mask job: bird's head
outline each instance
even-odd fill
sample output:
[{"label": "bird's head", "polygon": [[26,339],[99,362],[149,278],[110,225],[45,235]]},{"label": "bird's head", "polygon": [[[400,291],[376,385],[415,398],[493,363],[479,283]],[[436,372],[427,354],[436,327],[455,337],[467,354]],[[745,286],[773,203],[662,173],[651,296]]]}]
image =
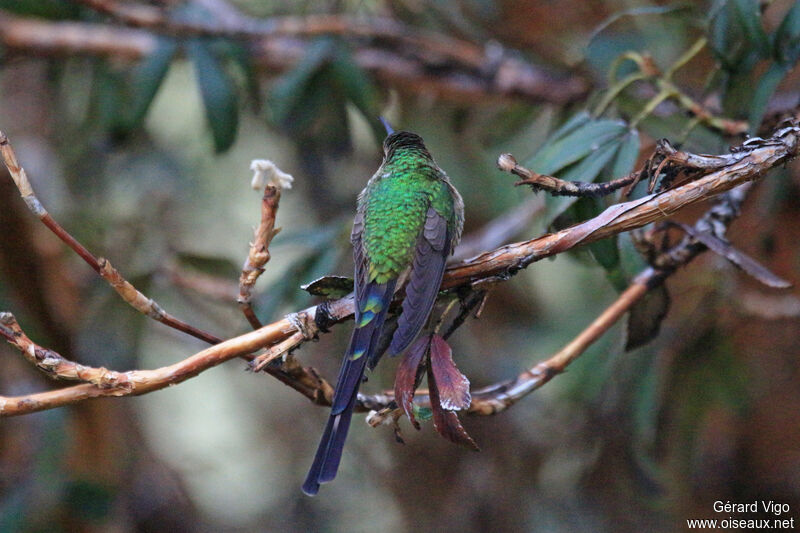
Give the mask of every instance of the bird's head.
[{"label": "bird's head", "polygon": [[411,150],[423,151],[427,154],[427,149],[422,138],[418,135],[414,133],[405,131],[397,131],[388,135],[385,139],[383,145],[385,158],[389,158],[398,151]]}]

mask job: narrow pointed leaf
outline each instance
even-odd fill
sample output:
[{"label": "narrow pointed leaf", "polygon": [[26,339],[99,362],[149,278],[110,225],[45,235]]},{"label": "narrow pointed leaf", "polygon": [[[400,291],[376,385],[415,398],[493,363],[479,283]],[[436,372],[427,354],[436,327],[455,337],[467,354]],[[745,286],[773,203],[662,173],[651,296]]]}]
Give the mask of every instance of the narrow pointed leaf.
[{"label": "narrow pointed leaf", "polygon": [[754,93],[750,107],[750,111],[748,119],[749,123],[749,133],[754,136],[760,127],[762,119],[766,111],[769,101],[780,83],[788,73],[792,66],[779,63],[773,63],[767,71],[763,74],[759,80]]},{"label": "narrow pointed leaf", "polygon": [[224,152],[232,145],[236,138],[238,127],[238,97],[236,85],[234,81],[224,68],[221,61],[211,50],[207,42],[199,40],[192,40],[187,47],[188,53],[193,62],[208,122],[211,130],[216,152]]},{"label": "narrow pointed leaf", "polygon": [[129,132],[140,127],[168,71],[178,46],[174,40],[166,38],[160,38],[157,46],[153,53],[137,65],[132,71],[130,83],[132,94],[130,105],[130,110],[123,114],[124,118],[120,126],[125,132]]},{"label": "narrow pointed leaf", "polygon": [[778,61],[788,65],[792,65],[800,59],[800,2],[795,2],[786,14],[784,18],[776,31],[774,37],[775,56]]},{"label": "narrow pointed leaf", "polygon": [[571,164],[581,160],[607,143],[623,135],[627,130],[627,126],[622,121],[604,120],[587,122],[564,137],[540,150],[533,158],[526,162],[525,166],[537,172],[544,174],[553,174]]},{"label": "narrow pointed leaf", "polygon": [[629,351],[644,345],[657,336],[662,322],[669,310],[670,298],[666,287],[662,284],[651,289],[635,304],[631,308],[628,314],[626,329],[626,337],[625,350]]},{"label": "narrow pointed leaf", "polygon": [[451,349],[445,340],[439,335],[432,335],[430,346],[430,362],[437,386],[440,400],[441,407],[450,411],[461,410],[469,408],[471,401],[471,397],[469,389],[470,384],[468,379],[458,369],[453,361]]},{"label": "narrow pointed leaf", "polygon": [[586,124],[592,120],[591,115],[586,111],[580,111],[567,120],[565,123],[549,136],[548,140],[542,145],[539,151],[541,151],[547,148],[560,139]]},{"label": "narrow pointed leaf", "polygon": [[792,286],[790,282],[779,277],[768,269],[749,256],[734,247],[729,243],[709,233],[695,231],[692,227],[681,224],[680,226],[690,235],[703,244],[715,253],[725,258],[732,263],[763,284],[773,288],[788,288]]},{"label": "narrow pointed leaf", "polygon": [[610,172],[611,178],[615,179],[623,177],[631,173],[638,159],[640,148],[640,140],[638,130],[632,128],[624,138],[615,158]]},{"label": "narrow pointed leaf", "polygon": [[394,387],[395,400],[398,405],[404,412],[415,428],[419,430],[420,426],[415,417],[415,407],[413,403],[413,398],[421,376],[421,372],[424,368],[421,364],[426,353],[428,352],[430,340],[430,336],[425,336],[418,339],[406,352],[402,360],[397,368]]},{"label": "narrow pointed leaf", "polygon": [[758,52],[760,56],[766,58],[770,52],[770,46],[769,39],[763,27],[759,1],[755,0],[731,0],[738,22],[744,30],[745,35],[752,45]]},{"label": "narrow pointed leaf", "polygon": [[384,128],[375,121],[374,117],[378,112],[378,96],[377,91],[366,72],[351,58],[350,51],[342,47],[337,53],[330,66],[333,76],[342,92],[347,98],[363,115],[367,119],[377,138],[382,140],[385,135]]},{"label": "narrow pointed leaf", "polygon": [[[570,168],[561,175],[561,179],[568,181],[594,182],[616,153],[620,146],[619,140],[614,140],[592,152],[580,162]],[[545,219],[552,222],[579,199],[573,196],[547,196],[546,201],[546,212]]]}]

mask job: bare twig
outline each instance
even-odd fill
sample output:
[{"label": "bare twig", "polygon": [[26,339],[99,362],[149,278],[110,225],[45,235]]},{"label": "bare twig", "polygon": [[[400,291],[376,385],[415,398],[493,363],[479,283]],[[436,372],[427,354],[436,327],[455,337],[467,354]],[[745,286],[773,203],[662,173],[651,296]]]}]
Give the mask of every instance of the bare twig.
[{"label": "bare twig", "polygon": [[[675,188],[609,208],[595,218],[559,232],[528,241],[505,246],[449,268],[446,272],[442,285],[444,289],[507,278],[536,260],[556,254],[577,246],[664,219],[681,208],[718,195],[740,185],[763,177],[766,171],[797,156],[800,151],[800,126],[795,122],[779,129],[768,139],[750,140],[727,157],[725,166],[714,165],[703,177]],[[118,389],[104,389],[88,384],[16,398],[0,397],[0,414],[15,415],[56,407],[98,396],[140,394],[179,382],[226,360],[268,346],[274,346],[301,331],[306,339],[353,314],[353,302],[351,296],[321,304],[295,314],[291,321],[287,318],[205,350],[169,367],[150,371],[129,371],[135,384],[129,393]],[[557,354],[554,369],[568,363],[646,291],[637,285],[652,286],[649,276],[663,276],[669,269],[661,269],[650,274],[646,270],[623,295],[623,300],[615,304],[569,346]],[[332,388],[310,368],[304,368],[290,355],[279,370],[267,364],[266,370],[319,404],[329,404]],[[494,412],[507,402],[512,402],[540,385],[534,384],[545,375],[530,370],[518,379],[487,391],[477,391],[473,396],[474,411]],[[359,408],[385,407],[391,399],[391,395],[369,396],[359,395]],[[677,266],[681,253],[688,254],[692,247],[675,248]],[[480,404],[483,393],[491,395],[489,404]],[[702,250],[705,246],[695,241],[692,246]],[[713,227],[713,220],[706,222]]]},{"label": "bare twig", "polygon": [[253,288],[257,280],[264,271],[264,267],[270,259],[269,246],[272,240],[279,232],[280,228],[275,229],[275,220],[282,188],[290,188],[294,178],[281,170],[272,161],[258,159],[251,162],[251,170],[255,171],[251,183],[252,188],[259,190],[264,189],[261,205],[261,218],[240,276],[238,303],[243,313],[253,328],[257,329],[262,326],[253,309],[251,304]]},{"label": "bare twig", "polygon": [[465,263],[451,267],[445,273],[443,288],[449,288],[493,277],[506,278],[533,262],[562,252],[579,244],[587,244],[664,219],[683,208],[716,196],[746,182],[760,179],[767,170],[776,167],[797,156],[800,151],[800,127],[795,121],[778,129],[769,139],[752,138],[727,155],[715,156],[726,161],[722,166],[716,158],[712,169],[706,171],[698,169],[694,181],[631,201],[613,205],[594,218],[566,229],[531,240],[507,245],[476,257]]},{"label": "bare twig", "polygon": [[102,388],[113,387],[125,388],[127,380],[124,375],[104,368],[92,368],[69,361],[54,351],[40,346],[31,341],[21,329],[12,313],[2,312],[0,316],[0,335],[16,348],[32,363],[47,375],[54,379],[75,380],[90,383]]},{"label": "bare twig", "polygon": [[567,181],[551,176],[537,173],[519,165],[511,153],[500,154],[497,163],[498,168],[523,178],[514,184],[515,186],[528,185],[535,191],[545,191],[555,196],[594,197],[601,197],[628,186],[637,181],[638,171],[621,178],[605,182],[595,183],[575,181]]},{"label": "bare twig", "polygon": [[258,329],[263,325],[257,317],[252,307],[252,290],[258,278],[264,271],[264,267],[271,257],[268,248],[271,241],[278,232],[274,227],[276,213],[280,198],[280,188],[269,184],[265,189],[261,204],[261,219],[250,247],[250,251],[242,269],[239,284],[239,295],[237,299],[240,308],[253,328]]}]

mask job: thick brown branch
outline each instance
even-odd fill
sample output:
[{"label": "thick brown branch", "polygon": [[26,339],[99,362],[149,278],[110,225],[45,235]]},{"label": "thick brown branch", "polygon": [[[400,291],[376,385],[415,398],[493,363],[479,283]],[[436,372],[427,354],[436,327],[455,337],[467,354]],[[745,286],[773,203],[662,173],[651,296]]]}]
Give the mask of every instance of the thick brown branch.
[{"label": "thick brown branch", "polygon": [[[282,320],[253,332],[219,343],[175,364],[153,370],[134,370],[126,372],[115,372],[102,369],[92,369],[60,359],[60,367],[54,369],[60,369],[68,373],[58,377],[67,377],[72,374],[72,379],[82,379],[86,376],[101,375],[101,370],[111,377],[100,385],[88,383],[46,392],[19,397],[0,397],[0,416],[13,416],[70,404],[90,398],[109,396],[122,396],[143,394],[179,383],[225,361],[250,353],[279,340],[294,328],[287,320]],[[7,339],[20,350],[34,351],[45,350],[30,342],[20,341],[17,335],[12,341],[4,334]],[[83,374],[73,369],[80,367]]]}]

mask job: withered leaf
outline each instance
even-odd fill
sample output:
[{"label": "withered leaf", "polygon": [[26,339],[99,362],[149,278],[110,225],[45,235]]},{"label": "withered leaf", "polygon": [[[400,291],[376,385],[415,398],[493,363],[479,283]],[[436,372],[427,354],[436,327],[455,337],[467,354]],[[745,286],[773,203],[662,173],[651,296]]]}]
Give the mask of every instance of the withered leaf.
[{"label": "withered leaf", "polygon": [[759,263],[755,260],[734,247],[729,243],[721,239],[710,233],[704,232],[699,232],[690,226],[684,224],[680,224],[681,228],[698,241],[703,244],[715,253],[725,258],[732,263],[763,284],[773,288],[788,288],[793,285],[789,282],[779,277],[764,266]]},{"label": "withered leaf", "polygon": [[651,289],[635,304],[631,308],[628,315],[626,327],[626,339],[625,350],[630,351],[647,343],[657,336],[662,320],[667,314],[670,304],[670,298],[666,287],[662,284]]},{"label": "withered leaf", "polygon": [[471,400],[469,380],[457,368],[452,358],[452,350],[444,339],[438,335],[432,335],[430,343],[430,366],[437,385],[441,407],[446,410],[451,411],[466,409],[470,406]]},{"label": "withered leaf", "polygon": [[397,368],[394,389],[396,403],[401,407],[415,428],[419,430],[420,426],[415,417],[413,401],[414,394],[420,380],[422,372],[424,368],[421,363],[429,348],[430,340],[430,336],[423,336],[416,341],[406,352],[402,360]]},{"label": "withered leaf", "polygon": [[431,368],[431,358],[428,358],[428,383],[434,427],[441,436],[452,442],[469,447],[479,452],[479,447],[468,434],[461,424],[456,413],[442,408],[439,393],[437,386],[436,379]]}]

